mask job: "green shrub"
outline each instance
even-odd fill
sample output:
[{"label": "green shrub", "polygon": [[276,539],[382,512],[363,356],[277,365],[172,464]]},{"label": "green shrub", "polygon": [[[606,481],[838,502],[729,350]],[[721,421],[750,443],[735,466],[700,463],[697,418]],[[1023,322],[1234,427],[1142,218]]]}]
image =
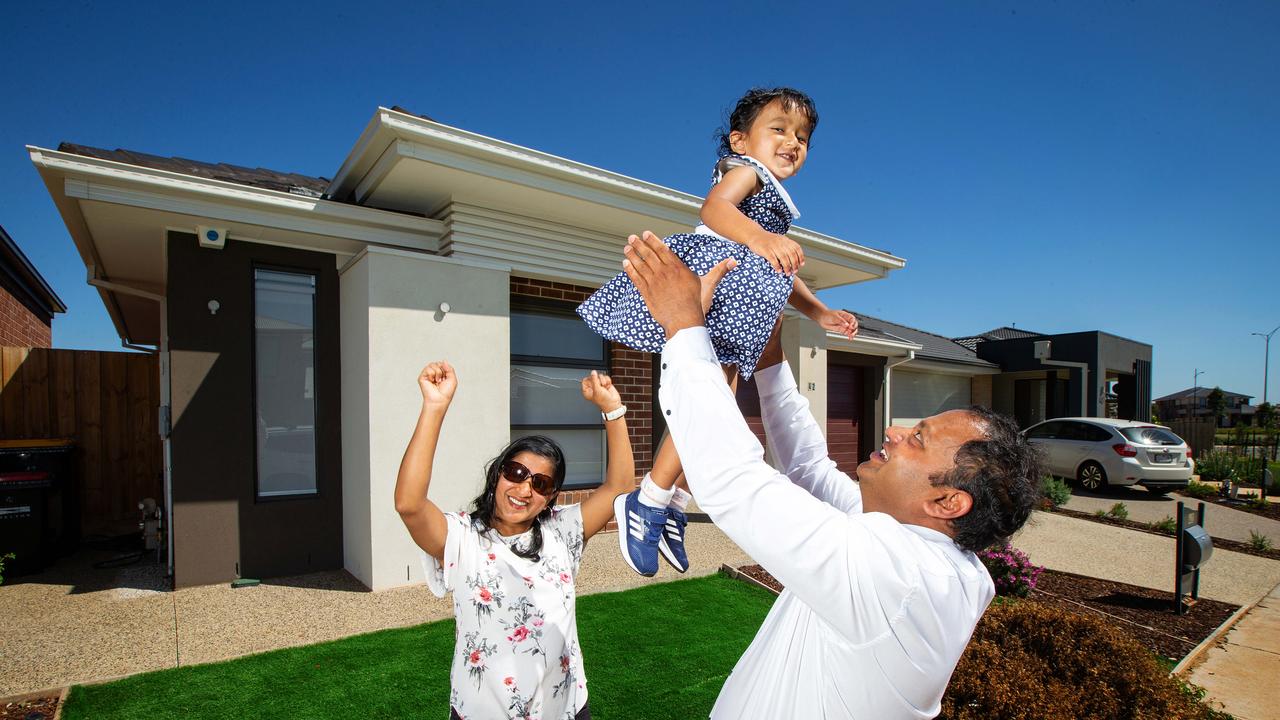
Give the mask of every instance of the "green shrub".
[{"label": "green shrub", "polygon": [[0,584],[4,583],[3,582],[3,574],[4,568],[6,561],[15,559],[17,557],[12,553],[7,553],[0,556]]},{"label": "green shrub", "polygon": [[1043,495],[1055,508],[1065,505],[1071,499],[1071,490],[1067,483],[1063,480],[1050,475],[1044,475],[1041,486]]},{"label": "green shrub", "polygon": [[1196,471],[1199,475],[1201,480],[1205,482],[1215,481],[1219,482],[1231,478],[1234,468],[1233,456],[1225,451],[1210,451],[1202,454],[1196,462]]},{"label": "green shrub", "polygon": [[1104,518],[1108,517],[1107,511],[1099,509],[1094,512],[1094,516],[1100,518]]},{"label": "green shrub", "polygon": [[1248,503],[1248,507],[1253,510],[1258,511],[1264,511],[1271,504],[1260,496],[1252,498]]},{"label": "green shrub", "polygon": [[1027,597],[1034,588],[1044,568],[1031,563],[1029,557],[1021,551],[1006,544],[992,546],[979,552],[978,556],[990,574],[994,582],[997,595],[1009,597]]},{"label": "green shrub", "polygon": [[940,718],[944,720],[1008,720],[1034,718],[1088,718],[1098,720],[1129,718],[1159,718],[1163,720],[1200,720],[1214,717],[1197,699],[1195,690],[1187,691],[1158,664],[1156,657],[1115,624],[1099,618],[1027,601],[992,605],[977,626],[944,694]]},{"label": "green shrub", "polygon": [[1259,551],[1270,551],[1273,547],[1272,540],[1267,536],[1251,529],[1249,543],[1252,549]]},{"label": "green shrub", "polygon": [[1117,502],[1107,511],[1107,515],[1116,519],[1125,520],[1129,518],[1129,513],[1125,504],[1121,502]]},{"label": "green shrub", "polygon": [[1192,480],[1187,487],[1182,493],[1193,498],[1202,499],[1218,495],[1218,490],[1214,487],[1205,483]]},{"label": "green shrub", "polygon": [[1161,520],[1155,522],[1149,523],[1149,527],[1154,530],[1163,534],[1172,535],[1176,534],[1176,520],[1170,516],[1167,516]]}]

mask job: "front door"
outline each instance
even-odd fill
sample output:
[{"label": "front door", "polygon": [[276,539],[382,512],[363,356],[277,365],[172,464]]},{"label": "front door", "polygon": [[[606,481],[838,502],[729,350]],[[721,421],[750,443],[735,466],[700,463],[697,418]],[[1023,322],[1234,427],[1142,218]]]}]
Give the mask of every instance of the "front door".
[{"label": "front door", "polygon": [[827,371],[828,394],[827,405],[827,438],[829,454],[841,471],[856,479],[856,468],[860,461],[860,434],[862,422],[862,410],[863,367],[829,364]]}]

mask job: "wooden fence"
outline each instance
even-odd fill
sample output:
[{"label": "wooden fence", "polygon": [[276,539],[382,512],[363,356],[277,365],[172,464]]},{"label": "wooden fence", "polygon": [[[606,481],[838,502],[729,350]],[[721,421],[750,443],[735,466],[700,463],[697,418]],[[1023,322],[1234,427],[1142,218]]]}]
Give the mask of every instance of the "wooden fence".
[{"label": "wooden fence", "polygon": [[1169,427],[1173,432],[1186,441],[1192,450],[1194,457],[1199,458],[1201,454],[1212,450],[1214,445],[1215,423],[1212,418],[1176,418],[1166,421],[1162,419],[1160,423]]},{"label": "wooden fence", "polygon": [[158,360],[153,354],[63,350],[40,348],[5,347],[0,348],[0,439],[71,438],[76,444],[73,466],[78,476],[82,511],[82,529],[85,534],[114,534],[135,530],[139,515],[135,505],[146,496],[163,502],[162,450],[158,430],[159,383]]}]

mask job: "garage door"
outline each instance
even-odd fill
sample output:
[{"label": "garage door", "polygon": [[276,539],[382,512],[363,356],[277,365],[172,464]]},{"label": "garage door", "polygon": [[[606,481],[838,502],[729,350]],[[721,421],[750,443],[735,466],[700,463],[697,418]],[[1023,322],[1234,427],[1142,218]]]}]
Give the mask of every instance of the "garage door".
[{"label": "garage door", "polygon": [[891,396],[892,425],[910,427],[923,418],[949,410],[967,408],[970,404],[970,377],[901,370],[893,370],[891,378]]},{"label": "garage door", "polygon": [[856,467],[860,461],[859,436],[861,422],[863,368],[830,364],[827,370],[828,392],[827,437],[830,457],[834,460],[841,471],[856,479]]}]

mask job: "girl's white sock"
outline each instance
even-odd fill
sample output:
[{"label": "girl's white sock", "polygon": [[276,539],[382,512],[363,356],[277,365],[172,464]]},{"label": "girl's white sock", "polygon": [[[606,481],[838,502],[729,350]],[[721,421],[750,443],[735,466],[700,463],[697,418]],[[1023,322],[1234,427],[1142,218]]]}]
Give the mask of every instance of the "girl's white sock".
[{"label": "girl's white sock", "polygon": [[676,485],[673,489],[673,493],[670,505],[675,507],[682,512],[686,511],[689,502],[693,496]]},{"label": "girl's white sock", "polygon": [[647,506],[660,509],[664,509],[670,504],[672,497],[674,488],[670,489],[664,489],[658,486],[652,479],[651,474],[646,473],[640,487],[639,501]]}]

